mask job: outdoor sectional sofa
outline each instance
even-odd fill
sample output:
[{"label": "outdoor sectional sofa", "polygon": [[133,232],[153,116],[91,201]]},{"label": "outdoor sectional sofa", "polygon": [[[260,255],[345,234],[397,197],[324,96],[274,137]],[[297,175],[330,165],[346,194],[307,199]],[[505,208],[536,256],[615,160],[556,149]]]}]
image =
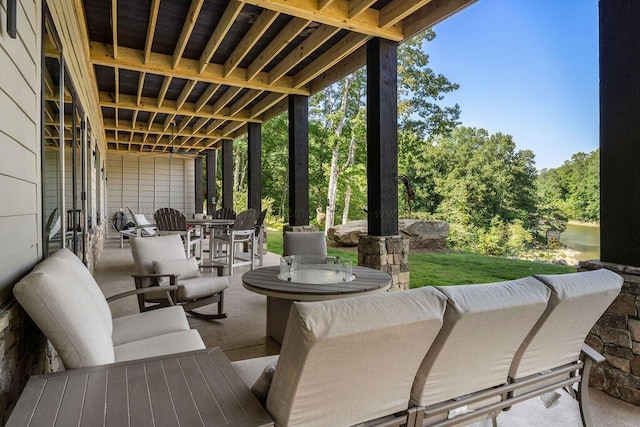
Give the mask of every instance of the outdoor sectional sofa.
[{"label": "outdoor sectional sofa", "polygon": [[[564,387],[579,401],[584,426],[590,426],[587,389],[590,364],[605,359],[583,343],[587,333],[621,290],[622,277],[605,269],[589,272],[552,276],[538,276],[491,284],[434,287],[326,301],[293,303],[280,355],[234,362],[233,367],[264,404],[277,426],[390,426],[452,425],[487,416],[495,417],[513,404]],[[60,250],[39,264],[13,288],[17,299],[52,343],[67,368],[79,368],[201,349],[205,347],[197,331],[190,330],[182,307],[169,307],[112,320],[110,309],[92,275],[70,251]],[[120,294],[115,298],[147,291],[143,289]],[[578,385],[577,396],[571,386]]]},{"label": "outdoor sectional sofa", "polygon": [[589,370],[593,362],[604,361],[603,357],[583,343],[587,333],[620,291],[623,278],[607,270],[551,276],[547,275],[489,284],[421,288],[408,291],[317,302],[293,303],[280,355],[231,363],[244,381],[265,403],[277,426],[391,426],[452,425],[486,416],[494,417],[514,404],[565,387],[579,402],[583,425],[590,426],[587,391]]}]

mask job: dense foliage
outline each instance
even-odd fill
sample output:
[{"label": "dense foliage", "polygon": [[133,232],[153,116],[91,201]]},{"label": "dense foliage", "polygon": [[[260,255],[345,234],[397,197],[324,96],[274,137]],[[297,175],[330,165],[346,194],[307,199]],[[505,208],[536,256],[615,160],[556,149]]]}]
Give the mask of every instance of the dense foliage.
[{"label": "dense foliage", "polygon": [[[471,250],[490,255],[516,254],[533,242],[533,231],[564,230],[567,218],[586,221],[598,221],[598,155],[579,153],[559,168],[536,173],[533,151],[517,149],[512,137],[501,133],[489,134],[486,130],[459,126],[460,106],[443,106],[443,95],[459,87],[430,69],[425,46],[436,35],[429,31],[399,46],[398,73],[399,208],[401,216],[445,220],[450,224],[450,245],[455,248]],[[312,217],[309,222],[328,227],[349,220],[366,218],[364,208],[367,204],[366,147],[366,69],[361,69],[310,97],[309,132],[309,197]],[[263,164],[262,175],[264,203],[270,210],[269,222],[273,225],[287,221],[288,204],[288,118],[286,112],[262,125]],[[246,194],[246,140],[234,143],[235,170],[234,185],[237,194]],[[236,208],[247,204],[238,196]]]},{"label": "dense foliage", "polygon": [[558,211],[569,219],[587,222],[599,222],[599,149],[587,154],[580,152],[575,154],[560,167],[548,170],[544,169],[540,172],[538,180],[538,193],[541,201],[540,208]]}]

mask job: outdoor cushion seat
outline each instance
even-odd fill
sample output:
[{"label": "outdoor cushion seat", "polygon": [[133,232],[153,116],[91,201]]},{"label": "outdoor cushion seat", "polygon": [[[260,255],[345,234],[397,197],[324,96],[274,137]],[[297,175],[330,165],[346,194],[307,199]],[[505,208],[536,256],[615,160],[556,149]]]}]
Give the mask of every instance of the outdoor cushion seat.
[{"label": "outdoor cushion seat", "polygon": [[272,363],[277,362],[279,357],[277,354],[272,356],[268,356],[243,360],[231,362],[232,365],[243,381],[249,388],[253,387],[256,382],[262,374],[265,368]]},{"label": "outdoor cushion seat", "polygon": [[173,332],[186,331],[190,329],[188,322],[183,309],[178,306],[172,306],[161,310],[157,310],[125,316],[113,319],[113,329],[112,338],[114,346],[123,344]]},{"label": "outdoor cushion seat", "polygon": [[206,348],[197,330],[187,330],[165,334],[119,345],[114,347],[115,357],[115,361],[126,361],[159,356],[169,354],[185,352],[197,350]]},{"label": "outdoor cushion seat", "polygon": [[212,281],[211,277],[201,277],[197,278],[189,279],[189,286],[179,286],[177,293],[179,301],[193,300],[205,297],[222,292],[228,287],[228,283],[224,277],[223,280]]},{"label": "outdoor cushion seat", "polygon": [[[204,348],[202,341],[195,338],[184,314],[174,308],[166,309],[166,321],[164,315],[165,309],[154,313],[145,313],[113,322],[108,302],[146,290],[136,290],[113,296],[106,300],[96,282],[81,261],[67,249],[61,249],[40,263],[14,287],[13,291],[17,300],[53,345],[67,369],[101,365],[120,361],[121,354],[129,360],[137,354],[148,356]],[[165,337],[173,341],[171,345],[157,337]],[[167,287],[167,291],[176,291],[177,287]],[[116,351],[115,347],[125,346]]]},{"label": "outdoor cushion seat", "polygon": [[[445,306],[445,296],[431,286],[404,292],[376,294],[335,300],[311,302],[295,302],[292,306],[281,351],[267,398],[266,407],[278,426],[332,426],[351,425],[386,416],[408,409],[410,390],[418,367],[440,328]],[[263,358],[250,362],[234,362],[243,379],[249,384],[265,365],[273,362],[273,358]]]}]

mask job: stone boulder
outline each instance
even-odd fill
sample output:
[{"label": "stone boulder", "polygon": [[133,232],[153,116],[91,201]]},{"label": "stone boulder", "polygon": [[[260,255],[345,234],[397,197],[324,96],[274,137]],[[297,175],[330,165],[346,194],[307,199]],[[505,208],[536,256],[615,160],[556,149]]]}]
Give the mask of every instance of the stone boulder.
[{"label": "stone boulder", "polygon": [[[431,221],[412,219],[401,219],[399,222],[399,231],[402,236],[410,239],[410,245],[411,249],[418,249],[441,250],[445,249],[449,231],[449,227],[447,223],[443,221]],[[327,233],[329,238],[339,246],[357,246],[361,235],[367,234],[367,220],[359,220],[350,222],[330,228]]]}]

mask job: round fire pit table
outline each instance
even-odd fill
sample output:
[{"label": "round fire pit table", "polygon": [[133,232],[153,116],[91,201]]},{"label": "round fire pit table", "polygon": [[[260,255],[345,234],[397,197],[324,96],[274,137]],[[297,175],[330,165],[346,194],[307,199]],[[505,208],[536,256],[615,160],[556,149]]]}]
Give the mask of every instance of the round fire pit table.
[{"label": "round fire pit table", "polygon": [[267,296],[267,336],[270,336],[278,342],[282,343],[291,305],[295,301],[316,301],[351,297],[360,295],[387,291],[390,287],[392,279],[390,274],[374,269],[366,267],[354,266],[352,272],[355,277],[353,280],[334,283],[300,283],[282,280],[277,277],[280,272],[280,266],[270,266],[249,271],[242,276],[243,286],[250,291]]}]

